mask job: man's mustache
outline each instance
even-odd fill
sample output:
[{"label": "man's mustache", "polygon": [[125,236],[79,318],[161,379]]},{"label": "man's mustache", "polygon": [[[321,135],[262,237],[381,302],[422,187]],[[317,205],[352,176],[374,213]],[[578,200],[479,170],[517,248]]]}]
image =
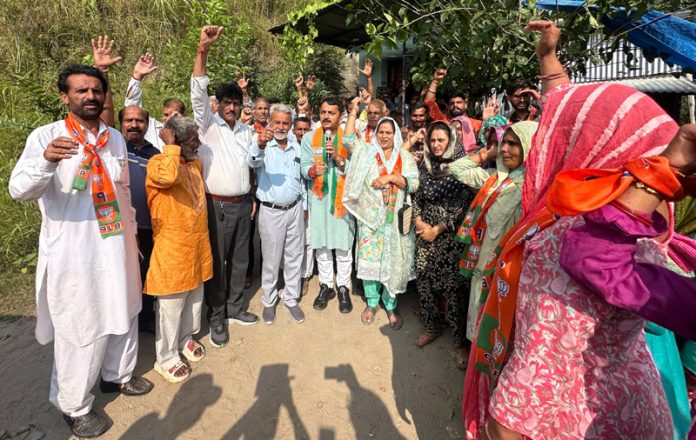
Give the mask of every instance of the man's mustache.
[{"label": "man's mustache", "polygon": [[130,133],[142,133],[142,130],[136,127],[135,128],[131,128],[127,129],[127,132]]}]

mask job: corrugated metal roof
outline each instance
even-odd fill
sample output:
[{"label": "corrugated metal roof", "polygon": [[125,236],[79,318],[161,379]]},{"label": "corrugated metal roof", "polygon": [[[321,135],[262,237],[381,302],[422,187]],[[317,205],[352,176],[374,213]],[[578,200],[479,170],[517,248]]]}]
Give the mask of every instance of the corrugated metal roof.
[{"label": "corrugated metal roof", "polygon": [[611,83],[617,83],[631,87],[645,93],[670,93],[687,95],[696,94],[696,83],[685,78],[676,78],[670,74],[664,76],[641,78],[633,78],[620,80],[602,81],[593,81],[592,83],[600,82]]}]

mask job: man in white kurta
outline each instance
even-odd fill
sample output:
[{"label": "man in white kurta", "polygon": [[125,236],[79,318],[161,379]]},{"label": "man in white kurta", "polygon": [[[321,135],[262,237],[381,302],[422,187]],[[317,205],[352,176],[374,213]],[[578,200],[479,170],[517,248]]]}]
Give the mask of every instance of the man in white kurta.
[{"label": "man in white kurta", "polygon": [[[73,140],[64,119],[38,128],[28,136],[25,148],[11,175],[9,189],[11,196],[18,201],[38,201],[42,216],[36,278],[37,318],[36,336],[39,343],[46,344],[53,341],[55,358],[51,380],[50,401],[64,413],[66,420],[76,434],[75,426],[89,416],[99,418],[91,410],[94,397],[90,392],[101,371],[103,392],[120,391],[125,394],[143,394],[151,389],[151,384],[146,388],[131,385],[143,385],[142,379],[131,376],[137,357],[137,316],[141,307],[141,283],[139,273],[134,210],[131,206],[126,143],[118,131],[92,119],[94,131],[86,129],[82,122],[96,111],[97,119],[103,105],[98,97],[74,97],[77,87],[94,87],[94,91],[84,92],[99,95],[99,88],[106,88],[93,67],[71,66],[66,69],[77,69],[77,73],[70,73],[64,79],[61,96],[78,123],[88,144],[95,144],[104,131],[109,130],[109,139],[98,154],[113,185],[124,227],[121,233],[103,238],[97,221],[89,179],[83,191],[73,189],[73,181],[83,156],[84,145],[73,141],[76,151],[62,156],[55,156],[56,145],[65,145]],[[98,122],[98,136],[94,133]]]}]

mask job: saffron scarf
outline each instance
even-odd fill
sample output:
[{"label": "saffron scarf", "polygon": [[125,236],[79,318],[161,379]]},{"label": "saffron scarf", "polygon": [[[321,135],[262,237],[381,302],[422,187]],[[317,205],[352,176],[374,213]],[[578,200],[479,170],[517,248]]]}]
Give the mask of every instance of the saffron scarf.
[{"label": "saffron scarf", "polygon": [[[312,139],[312,149],[315,156],[315,162],[322,162],[328,165],[322,175],[315,176],[312,191],[320,200],[329,193],[329,179],[331,179],[331,193],[330,197],[333,202],[330,207],[330,211],[336,218],[340,218],[348,214],[342,202],[345,183],[345,175],[338,175],[335,164],[326,153],[324,131],[322,127],[314,131]],[[333,139],[334,150],[337,151],[338,155],[346,161],[348,157],[348,151],[343,145],[343,130],[339,127]]]},{"label": "saffron scarf", "polygon": [[501,184],[488,196],[489,191],[494,187],[498,180],[498,173],[489,178],[476,195],[462,224],[458,229],[456,239],[466,245],[459,261],[459,268],[462,275],[467,278],[471,278],[479,260],[481,245],[485,236],[487,228],[486,213],[495,201],[500,193],[506,189],[513,181],[509,178],[505,178]]},{"label": "saffron scarf", "polygon": [[65,121],[67,130],[71,137],[83,146],[83,156],[73,181],[73,189],[83,192],[86,188],[90,179],[93,204],[99,225],[99,229],[102,239],[123,232],[124,228],[114,188],[107,170],[99,154],[109,141],[109,132],[108,128],[99,135],[95,144],[88,143],[80,125],[75,119],[73,114],[69,113]]},{"label": "saffron scarf", "polygon": [[[398,187],[393,183],[389,183],[386,188],[381,189],[383,201],[387,207],[386,223],[389,224],[393,223],[396,201],[398,193]],[[391,173],[388,172],[386,167],[381,158],[381,156],[378,152],[375,156],[380,177],[391,174],[402,175],[402,159],[399,150],[393,149],[392,154],[398,154],[396,162]]]}]

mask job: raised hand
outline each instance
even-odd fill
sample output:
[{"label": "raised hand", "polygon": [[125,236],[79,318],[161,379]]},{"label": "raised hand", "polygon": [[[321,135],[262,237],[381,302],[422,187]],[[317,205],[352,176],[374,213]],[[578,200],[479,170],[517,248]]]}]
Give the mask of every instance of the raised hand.
[{"label": "raised hand", "polygon": [[447,75],[447,70],[442,68],[436,70],[433,76],[433,80],[437,82],[441,82]]},{"label": "raised hand", "polygon": [[154,56],[147,51],[145,54],[139,57],[138,61],[134,67],[133,74],[134,79],[141,80],[146,76],[155,71],[158,67],[155,63]]},{"label": "raised hand", "polygon": [[539,101],[541,97],[539,93],[536,89],[530,88],[525,88],[518,93],[523,94],[529,94],[534,100]]},{"label": "raised hand", "polygon": [[500,107],[498,101],[494,97],[490,97],[487,102],[485,109],[484,109],[482,118],[485,120],[498,114]]},{"label": "raised hand", "polygon": [[356,115],[358,114],[359,110],[359,106],[362,99],[360,96],[357,96],[352,99],[351,104],[351,114]]},{"label": "raised hand", "polygon": [[307,80],[306,87],[308,92],[309,92],[314,88],[316,81],[316,76],[312,75],[310,75]]},{"label": "raised hand", "polygon": [[304,80],[302,75],[301,75],[294,79],[294,82],[296,89],[301,90]]},{"label": "raised hand", "polygon": [[372,76],[373,64],[372,60],[368,58],[365,63],[363,69],[359,70],[364,76],[368,77],[368,78]]},{"label": "raised hand", "polygon": [[237,76],[237,84],[243,91],[247,89],[249,82],[244,73],[238,73]]},{"label": "raised hand", "polygon": [[413,145],[424,141],[426,133],[426,130],[423,128],[420,129],[414,132],[410,132],[408,135],[408,139],[409,143],[413,146]]},{"label": "raised hand", "polygon": [[305,96],[301,96],[303,97],[298,98],[297,103],[297,107],[302,108],[300,107],[304,107],[307,104],[308,100],[309,99]]},{"label": "raised hand", "polygon": [[206,25],[201,28],[201,32],[200,36],[199,45],[200,48],[206,50],[210,48],[214,42],[218,40],[222,33],[224,29],[222,26],[216,26]]},{"label": "raised hand", "polygon": [[64,159],[68,159],[77,154],[78,152],[78,143],[73,139],[69,137],[61,136],[50,142],[45,150],[43,155],[46,160],[50,162],[56,163]]},{"label": "raised hand", "polygon": [[93,38],[91,41],[92,48],[93,50],[94,66],[100,70],[104,70],[121,60],[122,57],[113,56],[112,53],[115,42],[114,40],[109,40],[108,35],[98,36],[97,41]]},{"label": "raised hand", "polygon": [[369,105],[372,99],[371,95],[369,93],[366,89],[361,89],[359,95],[363,104],[366,106]]},{"label": "raised hand", "polygon": [[557,46],[561,33],[559,28],[549,21],[542,20],[532,21],[523,29],[528,32],[540,32],[541,37],[536,46],[536,52],[538,57],[541,58],[551,55],[555,55]]}]

